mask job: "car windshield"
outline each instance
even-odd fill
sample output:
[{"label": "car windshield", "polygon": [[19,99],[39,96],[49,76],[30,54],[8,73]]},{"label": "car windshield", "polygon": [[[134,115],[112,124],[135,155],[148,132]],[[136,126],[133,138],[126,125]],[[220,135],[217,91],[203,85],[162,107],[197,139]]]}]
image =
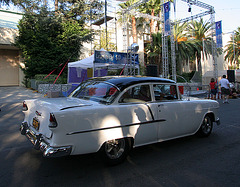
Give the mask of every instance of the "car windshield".
[{"label": "car windshield", "polygon": [[118,88],[110,84],[102,82],[91,81],[87,81],[80,84],[69,96],[70,97],[74,97],[87,100],[90,100],[107,104],[111,103],[116,97],[119,93]]}]

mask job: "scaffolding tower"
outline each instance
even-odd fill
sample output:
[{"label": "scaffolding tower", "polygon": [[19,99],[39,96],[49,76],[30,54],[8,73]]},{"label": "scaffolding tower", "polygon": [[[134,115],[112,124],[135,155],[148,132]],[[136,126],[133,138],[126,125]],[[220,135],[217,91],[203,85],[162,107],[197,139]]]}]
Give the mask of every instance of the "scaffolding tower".
[{"label": "scaffolding tower", "polygon": [[164,3],[168,2],[166,0],[162,0],[161,3],[161,15],[162,31],[162,70],[161,74],[162,72],[162,77],[166,78],[167,77],[169,73],[168,64],[168,35],[165,35],[164,18]]},{"label": "scaffolding tower", "polygon": [[176,23],[184,22],[202,17],[206,15],[210,15],[210,19],[212,27],[211,27],[212,45],[212,50],[213,68],[213,77],[216,79],[218,76],[217,59],[217,53],[216,42],[215,35],[216,37],[215,22],[215,14],[214,7],[205,3],[202,2],[198,0],[181,0],[187,3],[191,6],[193,5],[206,9],[206,11],[189,17],[180,20]]},{"label": "scaffolding tower", "polygon": [[[99,0],[99,2],[103,4],[104,10],[102,10],[102,15],[104,16],[99,17],[91,23],[92,29],[96,34],[94,36],[93,41],[95,41],[95,46],[91,45],[91,49],[92,53],[96,48],[100,49],[101,48],[105,48],[106,50],[117,51],[117,24],[116,11],[116,7],[112,0],[103,0]],[[102,46],[100,41],[104,41],[105,39],[105,42],[106,46]],[[109,46],[113,46],[112,47],[110,50]]]},{"label": "scaffolding tower", "polygon": [[[172,71],[172,76],[175,81],[176,81],[176,63],[175,46],[175,42],[174,35],[173,31],[175,23],[185,22],[191,20],[207,15],[211,15],[211,19],[212,29],[211,28],[212,36],[212,53],[214,72],[214,77],[217,78],[218,74],[217,65],[216,50],[216,45],[214,37],[215,35],[215,14],[214,7],[198,0],[181,0],[184,2],[188,3],[189,5],[193,5],[206,9],[206,11],[189,17],[185,18],[173,23],[171,23],[171,34],[170,38],[171,44],[171,49]],[[164,17],[163,4],[169,1],[170,0],[161,0],[161,18],[140,13],[131,11],[133,9],[137,7],[141,4],[146,2],[149,0],[139,0],[134,4],[126,9],[123,13],[123,24],[122,28],[123,32],[123,50],[127,52],[127,27],[126,14],[133,14],[133,15],[156,20],[160,20],[162,24],[162,76],[166,78],[169,76],[168,50],[168,36],[165,36],[164,29]]]}]

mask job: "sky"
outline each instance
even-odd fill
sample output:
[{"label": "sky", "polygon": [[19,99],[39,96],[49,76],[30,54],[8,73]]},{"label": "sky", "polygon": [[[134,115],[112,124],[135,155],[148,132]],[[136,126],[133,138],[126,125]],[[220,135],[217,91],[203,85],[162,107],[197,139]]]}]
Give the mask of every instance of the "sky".
[{"label": "sky", "polygon": [[[223,33],[226,33],[231,32],[235,30],[239,27],[240,27],[240,0],[201,0],[199,1],[205,3],[214,7],[215,13],[215,22],[220,21],[222,21],[222,29]],[[176,0],[177,3],[176,8],[176,19],[180,19],[191,16],[191,15],[195,15],[199,13],[207,11],[205,10],[207,9],[200,8],[197,6],[192,5],[192,12],[188,12],[188,7],[189,7],[187,3],[180,0]],[[207,21],[209,20],[210,22],[210,16],[203,16],[202,18]]]},{"label": "sky", "polygon": [[[227,33],[232,32],[237,29],[240,25],[240,0],[201,0],[199,1],[207,4],[213,6],[216,13],[215,14],[215,22],[223,20],[222,21],[222,29],[223,33]],[[182,1],[183,0],[176,0],[176,13],[172,13],[172,19],[180,19],[184,18],[192,16],[190,15],[195,15],[202,12],[206,11],[206,9],[200,8],[196,6],[192,5],[192,12],[188,12],[188,5],[187,3]],[[107,0],[107,2],[115,5],[120,2],[116,0]],[[204,16],[203,19],[207,21],[210,21],[210,16]]]},{"label": "sky", "polygon": [[[201,0],[199,1],[207,4],[213,6],[216,13],[215,14],[215,22],[223,20],[222,21],[222,29],[223,33],[233,32],[233,31],[237,29],[237,27],[240,27],[240,0]],[[200,8],[196,6],[192,5],[192,11],[190,14],[188,11],[188,5],[187,3],[182,1],[183,0],[176,0],[176,17],[174,13],[172,13],[172,18],[180,19],[184,18],[189,17],[192,15],[195,15],[202,12],[206,11],[206,9]],[[203,19],[207,21],[209,20],[210,22],[210,16],[204,16]]]}]

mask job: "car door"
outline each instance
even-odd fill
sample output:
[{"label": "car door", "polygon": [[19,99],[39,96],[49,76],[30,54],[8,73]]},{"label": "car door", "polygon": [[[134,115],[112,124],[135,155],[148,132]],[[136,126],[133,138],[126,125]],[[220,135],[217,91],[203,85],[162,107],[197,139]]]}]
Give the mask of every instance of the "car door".
[{"label": "car door", "polygon": [[[141,85],[136,85],[129,88],[123,93],[119,100],[119,104],[121,105],[121,114],[123,114],[124,119],[125,118],[130,115],[135,124],[137,120],[137,128],[135,131],[131,130],[130,131],[135,133],[133,134],[135,146],[137,146],[152,143],[157,141],[158,129],[158,125],[154,120],[154,118],[150,109],[147,103],[151,103],[152,99],[150,90],[150,86],[147,84],[139,84]],[[136,127],[136,126],[131,126],[132,129]]]},{"label": "car door", "polygon": [[150,108],[153,110],[153,114],[159,122],[158,129],[158,140],[161,141],[174,138],[183,136],[189,134],[197,128],[192,126],[194,115],[194,108],[189,101],[183,101],[178,98],[177,89],[176,85],[162,84],[153,84],[153,93],[155,102],[149,104]]}]

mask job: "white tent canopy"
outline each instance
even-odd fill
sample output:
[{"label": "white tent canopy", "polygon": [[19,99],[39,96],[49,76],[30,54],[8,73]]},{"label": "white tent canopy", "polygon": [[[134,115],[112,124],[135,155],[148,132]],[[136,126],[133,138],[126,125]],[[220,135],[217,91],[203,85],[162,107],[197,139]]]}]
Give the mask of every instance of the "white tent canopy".
[{"label": "white tent canopy", "polygon": [[68,67],[79,67],[84,69],[91,68],[93,67],[94,55],[90,55],[92,56],[85,58],[85,59],[74,62],[72,62],[68,63]]},{"label": "white tent canopy", "polygon": [[[72,62],[68,63],[68,67],[73,67],[85,69],[89,68],[93,68],[94,66],[97,67],[105,67],[108,65],[106,64],[93,64],[94,62],[94,54],[82,60],[76,61],[77,62]],[[106,51],[106,50],[102,48],[102,49],[99,50],[101,51]]]},{"label": "white tent canopy", "polygon": [[[95,58],[94,54],[82,60],[77,61],[68,63],[68,83],[76,83],[81,82],[86,79],[92,76],[106,76],[108,72],[108,69],[122,69],[126,67],[131,69],[135,67],[138,71],[138,75],[139,73],[139,64],[129,64],[120,63],[116,64],[109,62],[111,63],[106,63],[104,60],[99,63],[100,62],[94,63]],[[90,73],[89,68],[92,69],[92,74]],[[99,51],[107,51],[103,49],[102,49]]]}]

